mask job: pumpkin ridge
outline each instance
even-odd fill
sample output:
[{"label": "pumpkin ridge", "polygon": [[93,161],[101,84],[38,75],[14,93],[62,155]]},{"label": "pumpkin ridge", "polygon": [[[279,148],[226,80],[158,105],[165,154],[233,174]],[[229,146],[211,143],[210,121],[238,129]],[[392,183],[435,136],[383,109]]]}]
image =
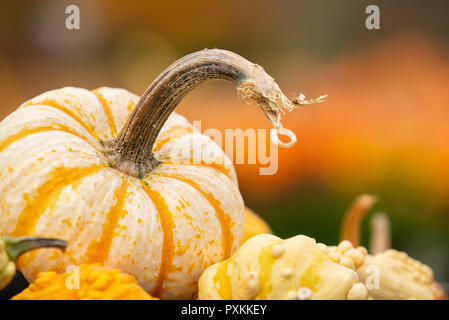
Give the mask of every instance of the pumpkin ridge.
[{"label": "pumpkin ridge", "polygon": [[233,180],[230,174],[230,169],[226,168],[223,163],[207,163],[203,161],[199,164],[197,165],[201,166],[208,167],[216,170],[226,175],[232,182]]},{"label": "pumpkin ridge", "polygon": [[172,178],[187,184],[191,186],[199,192],[210,204],[214,208],[216,217],[220,224],[222,231],[222,259],[226,259],[231,256],[231,252],[233,241],[233,235],[231,231],[231,225],[232,221],[230,217],[225,213],[219,200],[215,198],[212,194],[204,191],[197,183],[190,179],[180,175],[175,174],[159,173],[158,175],[169,178]]},{"label": "pumpkin ridge", "polygon": [[79,117],[71,110],[65,107],[53,100],[49,99],[44,99],[43,101],[39,102],[33,102],[31,101],[24,104],[24,107],[27,107],[35,105],[44,105],[46,106],[55,108],[65,113],[71,117],[76,121],[94,137],[99,140],[101,140],[100,139],[96,132],[91,128]]},{"label": "pumpkin ridge", "polygon": [[159,192],[151,188],[143,181],[140,182],[144,190],[155,206],[158,213],[163,234],[163,238],[161,252],[161,261],[159,274],[154,289],[149,293],[153,296],[159,297],[162,291],[163,283],[166,278],[172,264],[175,252],[174,247],[173,233],[174,225],[173,218],[166,202]]},{"label": "pumpkin ridge", "polygon": [[114,196],[116,200],[115,204],[111,207],[106,215],[106,220],[103,224],[103,228],[101,236],[99,240],[93,240],[87,249],[86,258],[87,256],[87,263],[93,263],[98,262],[103,263],[107,261],[109,254],[110,249],[113,239],[114,235],[114,231],[117,226],[119,219],[120,221],[121,214],[124,210],[124,202],[128,195],[127,190],[128,185],[126,180],[123,176],[120,186],[115,189]]},{"label": "pumpkin ridge", "polygon": [[187,163],[172,161],[168,160],[169,161],[163,161],[161,162],[165,165],[186,165],[190,166],[193,165],[197,166],[210,168],[220,172],[227,176],[230,180],[234,182],[234,180],[231,175],[230,172],[231,170],[225,167],[223,163],[208,163],[204,161],[201,161],[201,163],[192,163],[194,159],[192,157],[192,161]]},{"label": "pumpkin ridge", "polygon": [[153,146],[153,151],[157,151],[161,149],[164,145],[170,141],[180,137],[186,134],[193,133],[193,129],[190,127],[184,127],[176,126],[169,129],[165,132],[167,134],[168,132],[169,136],[163,139],[156,141],[154,148]]},{"label": "pumpkin ridge", "polygon": [[90,144],[87,138],[80,135],[78,133],[66,126],[58,124],[56,127],[51,126],[47,126],[31,128],[26,128],[22,130],[15,134],[8,136],[7,138],[0,142],[0,153],[9,146],[15,142],[24,138],[30,135],[37,133],[49,131],[60,131],[75,135],[79,138]]},{"label": "pumpkin ridge", "polygon": [[96,96],[98,100],[101,104],[104,110],[107,117],[108,121],[113,137],[117,135],[116,127],[115,126],[115,122],[111,111],[109,105],[107,101],[104,97],[99,91],[102,88],[100,88],[90,91]]},{"label": "pumpkin ridge", "polygon": [[26,204],[17,218],[16,226],[11,233],[12,236],[23,236],[32,233],[40,217],[45,211],[49,207],[57,201],[59,195],[65,187],[75,183],[85,177],[93,174],[106,167],[108,167],[104,164],[96,164],[82,168],[75,167],[75,168],[58,167],[51,171],[49,175],[49,179],[36,189],[37,195],[31,197],[26,194],[24,196]]}]

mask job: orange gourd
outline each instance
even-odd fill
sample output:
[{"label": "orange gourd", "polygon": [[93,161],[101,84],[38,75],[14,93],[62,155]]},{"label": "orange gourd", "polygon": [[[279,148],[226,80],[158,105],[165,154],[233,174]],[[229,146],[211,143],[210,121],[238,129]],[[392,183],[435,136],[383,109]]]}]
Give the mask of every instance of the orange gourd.
[{"label": "orange gourd", "polygon": [[242,241],[242,243],[246,242],[249,239],[256,235],[266,233],[271,234],[271,230],[269,226],[262,218],[247,207],[245,207],[244,218],[244,231]]},{"label": "orange gourd", "polygon": [[126,274],[121,273],[118,269],[111,269],[105,268],[98,264],[87,265],[83,264],[69,272],[58,274],[52,271],[38,274],[36,281],[23,291],[12,298],[12,300],[155,300],[145,290],[138,286],[137,281],[132,277]]}]

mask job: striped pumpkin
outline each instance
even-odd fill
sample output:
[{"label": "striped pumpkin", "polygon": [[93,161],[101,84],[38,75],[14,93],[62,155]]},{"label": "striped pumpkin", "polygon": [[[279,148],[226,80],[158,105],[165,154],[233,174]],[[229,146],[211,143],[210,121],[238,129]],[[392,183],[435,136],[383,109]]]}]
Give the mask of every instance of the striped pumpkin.
[{"label": "striped pumpkin", "polygon": [[[291,102],[284,96],[273,80],[262,68],[231,52],[216,49],[200,51],[182,58],[166,69],[150,86],[141,98],[123,89],[101,88],[92,91],[70,87],[44,93],[23,104],[0,123],[0,195],[0,234],[13,236],[36,235],[65,239],[70,243],[64,253],[53,249],[44,249],[25,254],[19,261],[19,268],[31,283],[38,273],[51,270],[61,272],[71,265],[98,263],[119,269],[134,276],[142,287],[153,296],[161,298],[192,298],[196,295],[198,278],[206,267],[229,257],[238,247],[243,236],[244,206],[238,187],[234,168],[219,146],[209,138],[196,131],[186,119],[172,111],[188,91],[206,80],[223,79],[234,82],[241,101],[258,105],[281,130],[279,109],[290,107]],[[199,151],[201,161],[191,161]]]},{"label": "striped pumpkin", "polygon": [[[0,182],[1,201],[0,234],[16,236],[37,235],[57,237],[68,241],[69,245],[64,254],[57,250],[45,249],[25,254],[20,261],[19,267],[29,281],[34,281],[38,272],[53,270],[63,271],[69,265],[100,262],[112,267],[118,267],[136,277],[141,285],[156,296],[173,297],[190,297],[195,291],[194,284],[205,267],[230,255],[241,241],[244,205],[236,183],[236,177],[232,164],[206,165],[189,165],[164,163],[142,180],[124,174],[108,166],[108,159],[102,154],[102,142],[114,137],[124,124],[139,97],[123,89],[102,88],[92,91],[76,88],[64,88],[44,93],[23,104],[0,124],[0,164],[2,168]],[[211,140],[194,131],[190,123],[183,116],[173,113],[162,129],[153,150],[161,160],[167,158],[172,148],[182,147],[191,136],[197,135],[204,146],[214,144]],[[175,284],[181,280],[191,285],[181,293]]]}]

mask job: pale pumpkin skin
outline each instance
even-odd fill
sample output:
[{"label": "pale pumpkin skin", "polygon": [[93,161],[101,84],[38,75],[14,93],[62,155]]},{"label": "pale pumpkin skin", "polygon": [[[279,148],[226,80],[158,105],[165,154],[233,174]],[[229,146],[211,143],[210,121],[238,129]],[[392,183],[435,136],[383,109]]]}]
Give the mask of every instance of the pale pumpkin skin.
[{"label": "pale pumpkin skin", "polygon": [[[237,184],[236,174],[231,162],[214,142],[193,129],[192,125],[182,116],[172,113],[160,132],[152,152],[162,163],[141,180],[124,174],[108,165],[108,159],[104,154],[103,144],[117,136],[140,97],[122,89],[102,88],[92,91],[79,88],[67,87],[44,93],[23,104],[0,123],[0,195],[0,234],[13,236],[34,235],[59,238],[68,241],[69,245],[64,253],[54,249],[43,249],[24,254],[19,261],[19,268],[29,282],[33,282],[39,272],[52,271],[63,272],[67,266],[98,262],[133,275],[142,287],[156,297],[172,299],[193,298],[196,293],[198,277],[206,267],[230,256],[238,247],[243,236],[244,206]],[[174,148],[191,152],[189,141],[193,136],[198,137],[202,148],[209,148],[224,159],[223,163],[203,153],[202,164],[170,164],[170,153]]]}]

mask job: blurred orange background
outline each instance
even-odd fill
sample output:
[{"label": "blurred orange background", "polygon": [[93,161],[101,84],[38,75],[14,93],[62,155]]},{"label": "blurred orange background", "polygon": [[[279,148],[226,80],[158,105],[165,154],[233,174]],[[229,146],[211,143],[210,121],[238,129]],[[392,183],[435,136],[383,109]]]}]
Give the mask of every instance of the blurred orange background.
[{"label": "blurred orange background", "polygon": [[[247,1],[113,1],[2,1],[0,13],[0,116],[1,120],[26,100],[42,92],[69,85],[93,89],[100,86],[123,87],[139,95],[165,67],[184,55],[197,50],[215,47],[234,51],[264,67],[290,98],[302,92],[309,98],[329,93],[328,102],[298,110],[285,117],[284,125],[295,132],[299,141],[293,149],[280,149],[278,173],[272,176],[259,176],[259,165],[237,165],[240,187],[247,204],[267,220],[277,234],[284,237],[303,233],[329,244],[337,243],[342,216],[356,195],[367,192],[377,195],[379,200],[374,209],[386,212],[392,220],[393,246],[430,265],[441,282],[449,282],[449,28],[448,1],[326,1],[322,0],[292,1],[251,0]],[[191,120],[201,120],[204,128],[270,128],[266,118],[252,107],[239,102],[231,85],[219,82],[204,85],[192,92],[175,110]],[[78,5],[81,12],[81,29],[69,31],[65,27],[65,8],[70,4]],[[380,7],[381,30],[367,30],[365,9],[371,3]],[[369,217],[363,223],[363,244],[368,245]]]}]

